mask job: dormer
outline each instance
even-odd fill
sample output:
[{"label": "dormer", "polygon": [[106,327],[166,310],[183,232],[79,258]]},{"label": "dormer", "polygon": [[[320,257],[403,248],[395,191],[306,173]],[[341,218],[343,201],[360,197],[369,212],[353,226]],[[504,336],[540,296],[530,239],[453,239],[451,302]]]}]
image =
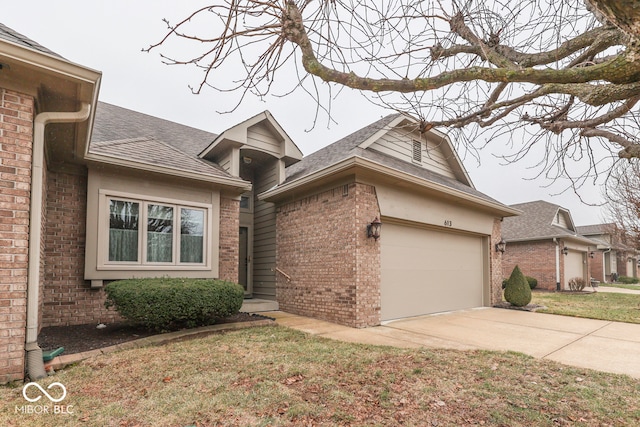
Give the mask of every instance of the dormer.
[{"label": "dormer", "polygon": [[265,111],[221,133],[209,146],[200,153],[198,157],[217,163],[226,171],[236,177],[240,177],[246,167],[254,168],[263,165],[275,166],[276,180],[278,184],[284,181],[285,177],[284,171],[286,167],[297,162],[302,159],[302,152],[290,138],[269,111]]},{"label": "dormer", "polygon": [[552,224],[574,232],[576,232],[574,223],[570,213],[567,209],[559,208],[556,213],[553,220]]}]

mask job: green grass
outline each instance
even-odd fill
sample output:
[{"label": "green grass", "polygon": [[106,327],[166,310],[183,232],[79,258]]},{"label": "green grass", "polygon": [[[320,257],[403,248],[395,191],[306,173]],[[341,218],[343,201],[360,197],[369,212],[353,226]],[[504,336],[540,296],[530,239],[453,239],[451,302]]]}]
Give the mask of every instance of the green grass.
[{"label": "green grass", "polygon": [[95,357],[41,381],[44,388],[55,380],[65,385],[69,393],[62,405],[72,405],[73,414],[15,414],[15,408],[26,404],[19,385],[0,387],[0,425],[5,426],[244,426],[312,426],[463,425],[542,426],[573,425],[588,426],[640,424],[640,381],[624,376],[574,368],[512,352],[406,349],[345,343],[311,336],[287,328],[275,326],[249,329],[158,347],[129,350]]},{"label": "green grass", "polygon": [[579,317],[623,322],[632,323],[640,323],[640,295],[613,293],[582,293],[578,294],[558,292],[557,293],[535,292],[533,294],[532,303],[547,306],[546,310],[539,310],[539,312]]},{"label": "green grass", "polygon": [[635,290],[640,290],[640,284],[630,284],[610,283],[600,283],[599,286],[606,287],[610,287],[626,289]]}]

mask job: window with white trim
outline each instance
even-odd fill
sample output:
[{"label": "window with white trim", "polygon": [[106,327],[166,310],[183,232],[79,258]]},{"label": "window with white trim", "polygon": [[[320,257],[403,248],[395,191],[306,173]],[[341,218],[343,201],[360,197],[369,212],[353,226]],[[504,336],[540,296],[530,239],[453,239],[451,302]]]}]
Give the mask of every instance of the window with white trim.
[{"label": "window with white trim", "polygon": [[198,207],[115,197],[107,197],[109,207],[108,264],[159,265],[204,265],[206,257],[206,227],[207,209]]}]

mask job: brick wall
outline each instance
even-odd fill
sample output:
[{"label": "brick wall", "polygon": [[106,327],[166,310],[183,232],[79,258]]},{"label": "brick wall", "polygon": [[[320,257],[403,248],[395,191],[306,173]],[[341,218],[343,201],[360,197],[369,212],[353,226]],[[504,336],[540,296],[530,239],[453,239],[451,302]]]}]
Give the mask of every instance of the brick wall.
[{"label": "brick wall", "polygon": [[34,102],[32,97],[0,88],[0,383],[24,378],[24,350],[26,319],[26,300],[28,257],[28,234],[33,133]]},{"label": "brick wall", "polygon": [[[502,270],[503,278],[508,278],[517,264],[524,275],[536,278],[538,281],[537,289],[556,290],[556,244],[550,240],[548,241],[537,241],[517,243],[511,242],[507,244],[506,249],[502,259]],[[563,272],[563,264],[561,261],[561,276]]]},{"label": "brick wall", "polygon": [[42,326],[59,326],[107,322],[111,322],[119,319],[115,311],[104,309],[105,294],[102,289],[90,289],[90,282],[84,280],[84,267],[86,220],[87,178],[86,173],[67,173],[48,171],[47,176],[46,221],[44,240],[45,246],[44,257],[44,302]]},{"label": "brick wall", "polygon": [[219,278],[233,282],[238,282],[238,263],[239,231],[239,200],[234,200],[229,198],[221,197],[220,202],[220,225],[219,248]]},{"label": "brick wall", "polygon": [[379,324],[380,300],[380,243],[366,237],[366,225],[379,215],[379,211],[374,187],[352,183],[277,207],[277,248],[276,265],[285,274],[277,274],[276,294],[281,309],[288,312],[314,317],[354,327],[364,327]]},{"label": "brick wall", "polygon": [[489,254],[490,262],[490,291],[491,299],[490,303],[492,306],[502,301],[502,282],[504,278],[504,275],[502,267],[503,254],[499,252],[496,252],[496,245],[501,241],[501,228],[502,222],[500,218],[494,218],[492,233],[490,240]]},{"label": "brick wall", "polygon": [[590,261],[590,266],[589,275],[595,279],[601,282],[605,280],[604,271],[604,263],[603,261],[604,255],[602,251],[594,251],[594,257],[588,261]]}]

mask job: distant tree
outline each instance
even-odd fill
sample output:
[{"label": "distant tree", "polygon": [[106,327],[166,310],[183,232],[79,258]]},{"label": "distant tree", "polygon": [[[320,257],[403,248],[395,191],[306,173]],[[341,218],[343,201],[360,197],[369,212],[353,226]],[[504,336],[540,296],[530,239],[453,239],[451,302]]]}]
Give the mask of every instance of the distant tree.
[{"label": "distant tree", "polygon": [[610,176],[609,182],[606,187],[605,194],[607,201],[605,205],[605,211],[607,215],[614,224],[609,231],[617,240],[617,241],[626,245],[640,250],[640,165],[636,163],[620,168],[614,168]]},{"label": "distant tree", "polygon": [[[499,135],[512,135],[517,128],[524,132],[524,141],[513,138],[510,160],[518,160],[537,146],[545,147],[540,166],[548,174],[567,175],[575,185],[610,167],[613,160],[640,158],[638,103],[640,97],[640,0],[460,0],[436,1],[394,0],[227,0],[199,9],[175,24],[167,21],[167,36],[146,50],[152,50],[169,41],[185,40],[196,44],[197,53],[180,59],[181,48],[163,57],[167,64],[189,64],[204,70],[202,81],[191,90],[199,93],[204,87],[239,91],[239,101],[249,92],[261,97],[272,91],[274,82],[290,79],[291,89],[302,88],[318,100],[321,88],[347,87],[364,92],[372,101],[419,117],[423,132],[435,127],[465,128],[456,141],[476,149]],[[567,164],[588,162],[587,169],[576,171]],[[235,69],[233,77],[225,78],[228,67]],[[329,106],[319,102],[317,108],[329,110]],[[298,71],[294,79],[285,69]]]}]

